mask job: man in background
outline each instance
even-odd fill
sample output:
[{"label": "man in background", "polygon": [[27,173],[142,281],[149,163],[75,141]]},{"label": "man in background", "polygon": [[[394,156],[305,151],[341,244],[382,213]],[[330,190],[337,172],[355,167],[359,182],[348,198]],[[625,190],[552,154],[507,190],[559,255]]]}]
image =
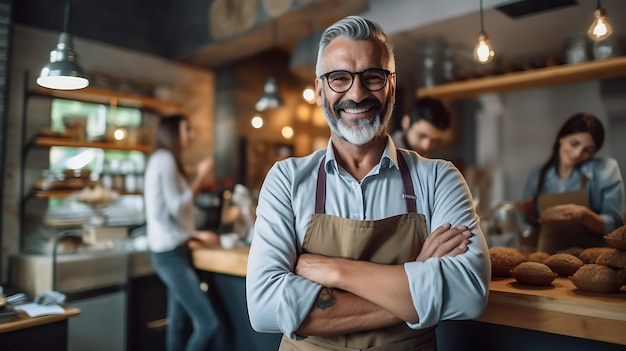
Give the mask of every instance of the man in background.
[{"label": "man in background", "polygon": [[409,108],[407,113],[403,115],[401,123],[402,129],[395,132],[392,137],[397,147],[413,150],[423,156],[427,156],[429,151],[433,149],[443,138],[446,131],[450,128],[451,118],[450,112],[440,100],[429,97],[423,97],[414,101]]}]

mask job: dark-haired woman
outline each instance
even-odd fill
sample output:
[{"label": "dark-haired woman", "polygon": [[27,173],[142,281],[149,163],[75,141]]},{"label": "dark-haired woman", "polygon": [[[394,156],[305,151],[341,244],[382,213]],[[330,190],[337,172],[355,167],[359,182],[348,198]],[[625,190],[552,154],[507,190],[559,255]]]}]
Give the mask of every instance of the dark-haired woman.
[{"label": "dark-haired woman", "polygon": [[[200,283],[191,263],[189,250],[187,243],[190,238],[195,238],[208,244],[216,244],[220,242],[217,234],[210,232],[197,232],[194,227],[194,212],[193,201],[203,183],[211,177],[213,170],[213,160],[208,158],[199,163],[195,179],[189,182],[181,160],[181,155],[191,144],[193,133],[187,120],[181,115],[162,118],[157,129],[155,151],[150,155],[145,174],[145,187],[144,191],[148,242],[154,267],[156,272],[167,288],[167,308],[168,322],[166,334],[167,351],[182,350],[205,350],[217,333],[219,324],[217,315],[208,297],[200,288]],[[188,316],[192,320],[193,331],[189,339],[185,340],[184,325]]]},{"label": "dark-haired woman", "polygon": [[537,250],[552,253],[572,247],[585,247],[604,246],[603,235],[623,225],[624,201],[624,184],[618,165],[615,159],[594,157],[604,143],[604,129],[602,123],[592,114],[578,113],[571,116],[561,127],[552,148],[552,153],[547,161],[531,170],[523,194],[523,201],[518,202],[518,207],[529,223],[539,225],[540,229]]}]

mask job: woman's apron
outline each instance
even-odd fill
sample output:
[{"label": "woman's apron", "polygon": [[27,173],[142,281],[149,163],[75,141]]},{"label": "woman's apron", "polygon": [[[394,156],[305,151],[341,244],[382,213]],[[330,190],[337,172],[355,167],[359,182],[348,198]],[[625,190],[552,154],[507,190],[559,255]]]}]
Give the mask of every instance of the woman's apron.
[{"label": "woman's apron", "polygon": [[[409,170],[403,157],[398,151],[398,160],[404,184],[404,192],[408,213],[379,220],[359,221],[325,214],[326,173],[323,159],[319,169],[316,196],[316,212],[310,220],[303,243],[303,251],[334,257],[341,257],[383,264],[400,264],[416,259],[427,236],[425,216],[417,213],[413,186]],[[350,350],[405,351],[427,351],[436,350],[436,340],[435,327],[414,330],[403,323],[397,325],[376,330],[321,337],[309,337],[303,340],[296,341],[283,336],[279,351]]]},{"label": "woman's apron", "polygon": [[[601,246],[605,246],[603,238],[596,235],[587,229],[581,221],[577,220],[571,220],[567,221],[550,223],[542,223],[540,226],[540,231],[537,251],[545,252],[550,254],[573,247],[580,247],[584,248]],[[581,189],[571,192],[550,194],[542,193],[538,196],[537,205],[540,213],[550,207],[563,204],[575,204],[590,208],[586,186],[589,179],[583,176],[581,182]]]}]

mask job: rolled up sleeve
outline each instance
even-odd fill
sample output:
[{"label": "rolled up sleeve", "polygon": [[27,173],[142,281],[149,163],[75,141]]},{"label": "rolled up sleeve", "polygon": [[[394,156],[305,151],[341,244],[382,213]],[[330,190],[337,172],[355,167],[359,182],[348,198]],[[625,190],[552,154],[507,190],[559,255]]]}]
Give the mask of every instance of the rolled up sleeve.
[{"label": "rolled up sleeve", "polygon": [[288,167],[281,167],[277,164],[269,171],[260,193],[254,234],[251,246],[247,270],[246,288],[249,317],[253,329],[259,332],[279,332],[296,339],[295,331],[306,317],[321,288],[319,285],[292,273],[297,259],[298,247],[294,212],[292,208],[290,193],[293,189]]},{"label": "rolled up sleeve", "polygon": [[491,274],[491,270],[487,244],[479,224],[479,219],[473,208],[470,192],[460,172],[450,164],[441,164],[431,175],[423,177],[421,184],[424,190],[429,188],[433,191],[424,193],[425,202],[423,206],[430,215],[430,231],[445,223],[450,223],[454,226],[466,225],[472,234],[467,252],[453,257],[431,258],[423,262],[407,262],[404,266],[409,282],[413,303],[419,317],[419,323],[407,323],[412,328],[423,328],[435,325],[443,320],[478,318],[486,309]]}]

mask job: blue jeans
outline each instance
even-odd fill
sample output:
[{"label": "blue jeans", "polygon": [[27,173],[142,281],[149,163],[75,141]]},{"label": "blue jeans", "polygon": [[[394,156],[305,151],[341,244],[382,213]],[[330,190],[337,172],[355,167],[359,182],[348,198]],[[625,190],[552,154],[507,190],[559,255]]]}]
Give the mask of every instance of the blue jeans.
[{"label": "blue jeans", "polygon": [[[204,351],[217,334],[219,326],[218,316],[208,297],[200,288],[200,282],[191,264],[190,253],[185,244],[171,251],[155,253],[150,254],[156,272],[167,288],[167,304],[168,323],[166,331],[166,346],[168,351]],[[192,320],[193,331],[185,346],[184,325],[188,316]]]}]

